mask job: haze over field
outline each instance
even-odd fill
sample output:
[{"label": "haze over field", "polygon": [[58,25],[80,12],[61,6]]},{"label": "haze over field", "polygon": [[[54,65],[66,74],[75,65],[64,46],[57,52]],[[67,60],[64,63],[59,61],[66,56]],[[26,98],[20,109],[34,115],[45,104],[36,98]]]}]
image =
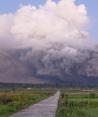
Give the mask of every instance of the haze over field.
[{"label": "haze over field", "polygon": [[88,29],[91,21],[88,15],[86,6],[83,4],[77,5],[75,0],[61,0],[57,2],[51,0],[47,0],[45,4],[38,7],[30,4],[28,5],[22,5],[15,13],[1,14],[0,17],[0,81],[9,81],[9,79],[11,79],[10,81],[17,81],[17,77],[20,82],[22,82],[20,77],[24,77],[24,81],[26,82],[31,81],[36,79],[37,81],[35,82],[41,82],[40,80],[35,78],[35,76],[46,75],[57,76],[64,80],[69,75],[74,76],[78,76],[97,77],[98,75],[98,44],[94,43],[90,36]]}]

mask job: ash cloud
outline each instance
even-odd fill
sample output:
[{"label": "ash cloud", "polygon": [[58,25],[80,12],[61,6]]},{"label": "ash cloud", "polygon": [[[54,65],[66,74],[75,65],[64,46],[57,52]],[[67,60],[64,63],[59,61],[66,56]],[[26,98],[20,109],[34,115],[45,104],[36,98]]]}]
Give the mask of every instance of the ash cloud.
[{"label": "ash cloud", "polygon": [[15,14],[10,14],[0,15],[0,43],[4,40],[3,42],[9,41],[9,43],[13,45],[13,43],[17,45],[13,47],[20,48],[33,48],[25,54],[21,54],[20,59],[23,61],[29,61],[32,65],[35,70],[36,70],[36,74],[45,74],[58,75],[73,74],[73,72],[77,74],[90,76],[94,75],[98,76],[98,65],[95,63],[98,63],[98,48],[96,48],[94,43],[91,40],[89,34],[86,27],[88,27],[90,21],[89,20],[87,13],[86,7],[84,4],[78,5],[75,4],[75,0],[61,0],[57,3],[51,0],[47,0],[45,4],[41,6],[41,5],[38,7],[30,5],[23,6],[17,10]]}]

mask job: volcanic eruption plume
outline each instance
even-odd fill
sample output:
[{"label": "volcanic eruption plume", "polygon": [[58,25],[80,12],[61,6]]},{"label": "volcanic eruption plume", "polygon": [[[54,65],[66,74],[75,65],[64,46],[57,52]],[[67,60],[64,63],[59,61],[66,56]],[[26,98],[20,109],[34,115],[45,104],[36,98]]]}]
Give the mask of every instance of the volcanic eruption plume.
[{"label": "volcanic eruption plume", "polygon": [[47,0],[45,4],[37,7],[32,5],[25,5],[20,8],[14,13],[0,15],[0,40],[1,44],[5,45],[5,40],[9,41],[9,45],[13,45],[15,46],[13,47],[17,49],[24,48],[32,48],[24,54],[22,54],[18,57],[23,61],[29,61],[32,66],[35,70],[38,75],[48,74],[53,75],[59,75],[59,76],[67,74],[75,74],[91,76],[97,76],[98,74],[98,48],[93,42],[90,38],[90,35],[88,31],[87,32],[88,26],[90,21],[87,13],[86,6],[83,4],[77,5],[74,0],[61,0],[56,3],[55,1],[51,0]]}]

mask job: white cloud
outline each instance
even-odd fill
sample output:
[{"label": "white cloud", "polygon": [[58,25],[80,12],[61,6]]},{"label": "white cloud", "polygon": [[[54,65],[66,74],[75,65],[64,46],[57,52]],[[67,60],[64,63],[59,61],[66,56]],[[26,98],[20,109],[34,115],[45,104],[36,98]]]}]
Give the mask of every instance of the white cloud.
[{"label": "white cloud", "polygon": [[0,37],[6,37],[10,35],[10,32],[13,20],[13,15],[11,14],[3,14],[1,15],[0,16]]},{"label": "white cloud", "polygon": [[63,38],[67,37],[67,38],[71,37],[74,32],[82,32],[83,27],[87,24],[88,20],[86,9],[84,5],[80,5],[80,6],[75,5],[74,1],[72,0],[61,0],[57,5],[54,1],[48,0],[45,5],[38,8],[35,7],[30,5],[26,6],[24,6],[18,10],[17,11],[14,18],[14,23],[11,31],[16,38],[28,39],[30,38],[35,39],[46,39],[52,37],[52,38],[55,37]]},{"label": "white cloud", "polygon": [[[48,41],[62,41],[60,40],[66,41],[72,43],[74,39],[79,38],[83,38],[83,34],[85,39],[87,37],[86,32],[84,28],[87,25],[88,21],[87,13],[85,5],[76,5],[74,0],[61,0],[57,3],[51,0],[47,0],[47,1],[43,6],[39,6],[38,8],[35,6],[29,5],[23,6],[19,9],[17,10],[15,14],[8,14],[0,15],[0,39],[3,38],[13,38],[13,37],[25,45],[24,43],[28,44],[29,46],[29,40],[40,39],[44,39]],[[31,42],[30,43],[31,45]]]}]

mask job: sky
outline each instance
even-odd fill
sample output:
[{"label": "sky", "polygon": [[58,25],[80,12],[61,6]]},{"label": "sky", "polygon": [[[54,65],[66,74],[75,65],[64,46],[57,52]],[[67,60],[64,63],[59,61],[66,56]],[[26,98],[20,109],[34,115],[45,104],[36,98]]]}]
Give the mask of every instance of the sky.
[{"label": "sky", "polygon": [[[76,0],[77,5],[78,4],[82,4],[81,3],[85,4],[88,12],[88,16],[90,17],[90,24],[89,31],[91,35],[92,39],[98,42],[98,33],[97,35],[98,27],[98,0]],[[0,14],[13,13],[22,5],[30,4],[38,6],[38,5],[43,4],[44,4],[46,0],[1,0],[0,3]],[[55,0],[56,2],[59,0]]]}]

